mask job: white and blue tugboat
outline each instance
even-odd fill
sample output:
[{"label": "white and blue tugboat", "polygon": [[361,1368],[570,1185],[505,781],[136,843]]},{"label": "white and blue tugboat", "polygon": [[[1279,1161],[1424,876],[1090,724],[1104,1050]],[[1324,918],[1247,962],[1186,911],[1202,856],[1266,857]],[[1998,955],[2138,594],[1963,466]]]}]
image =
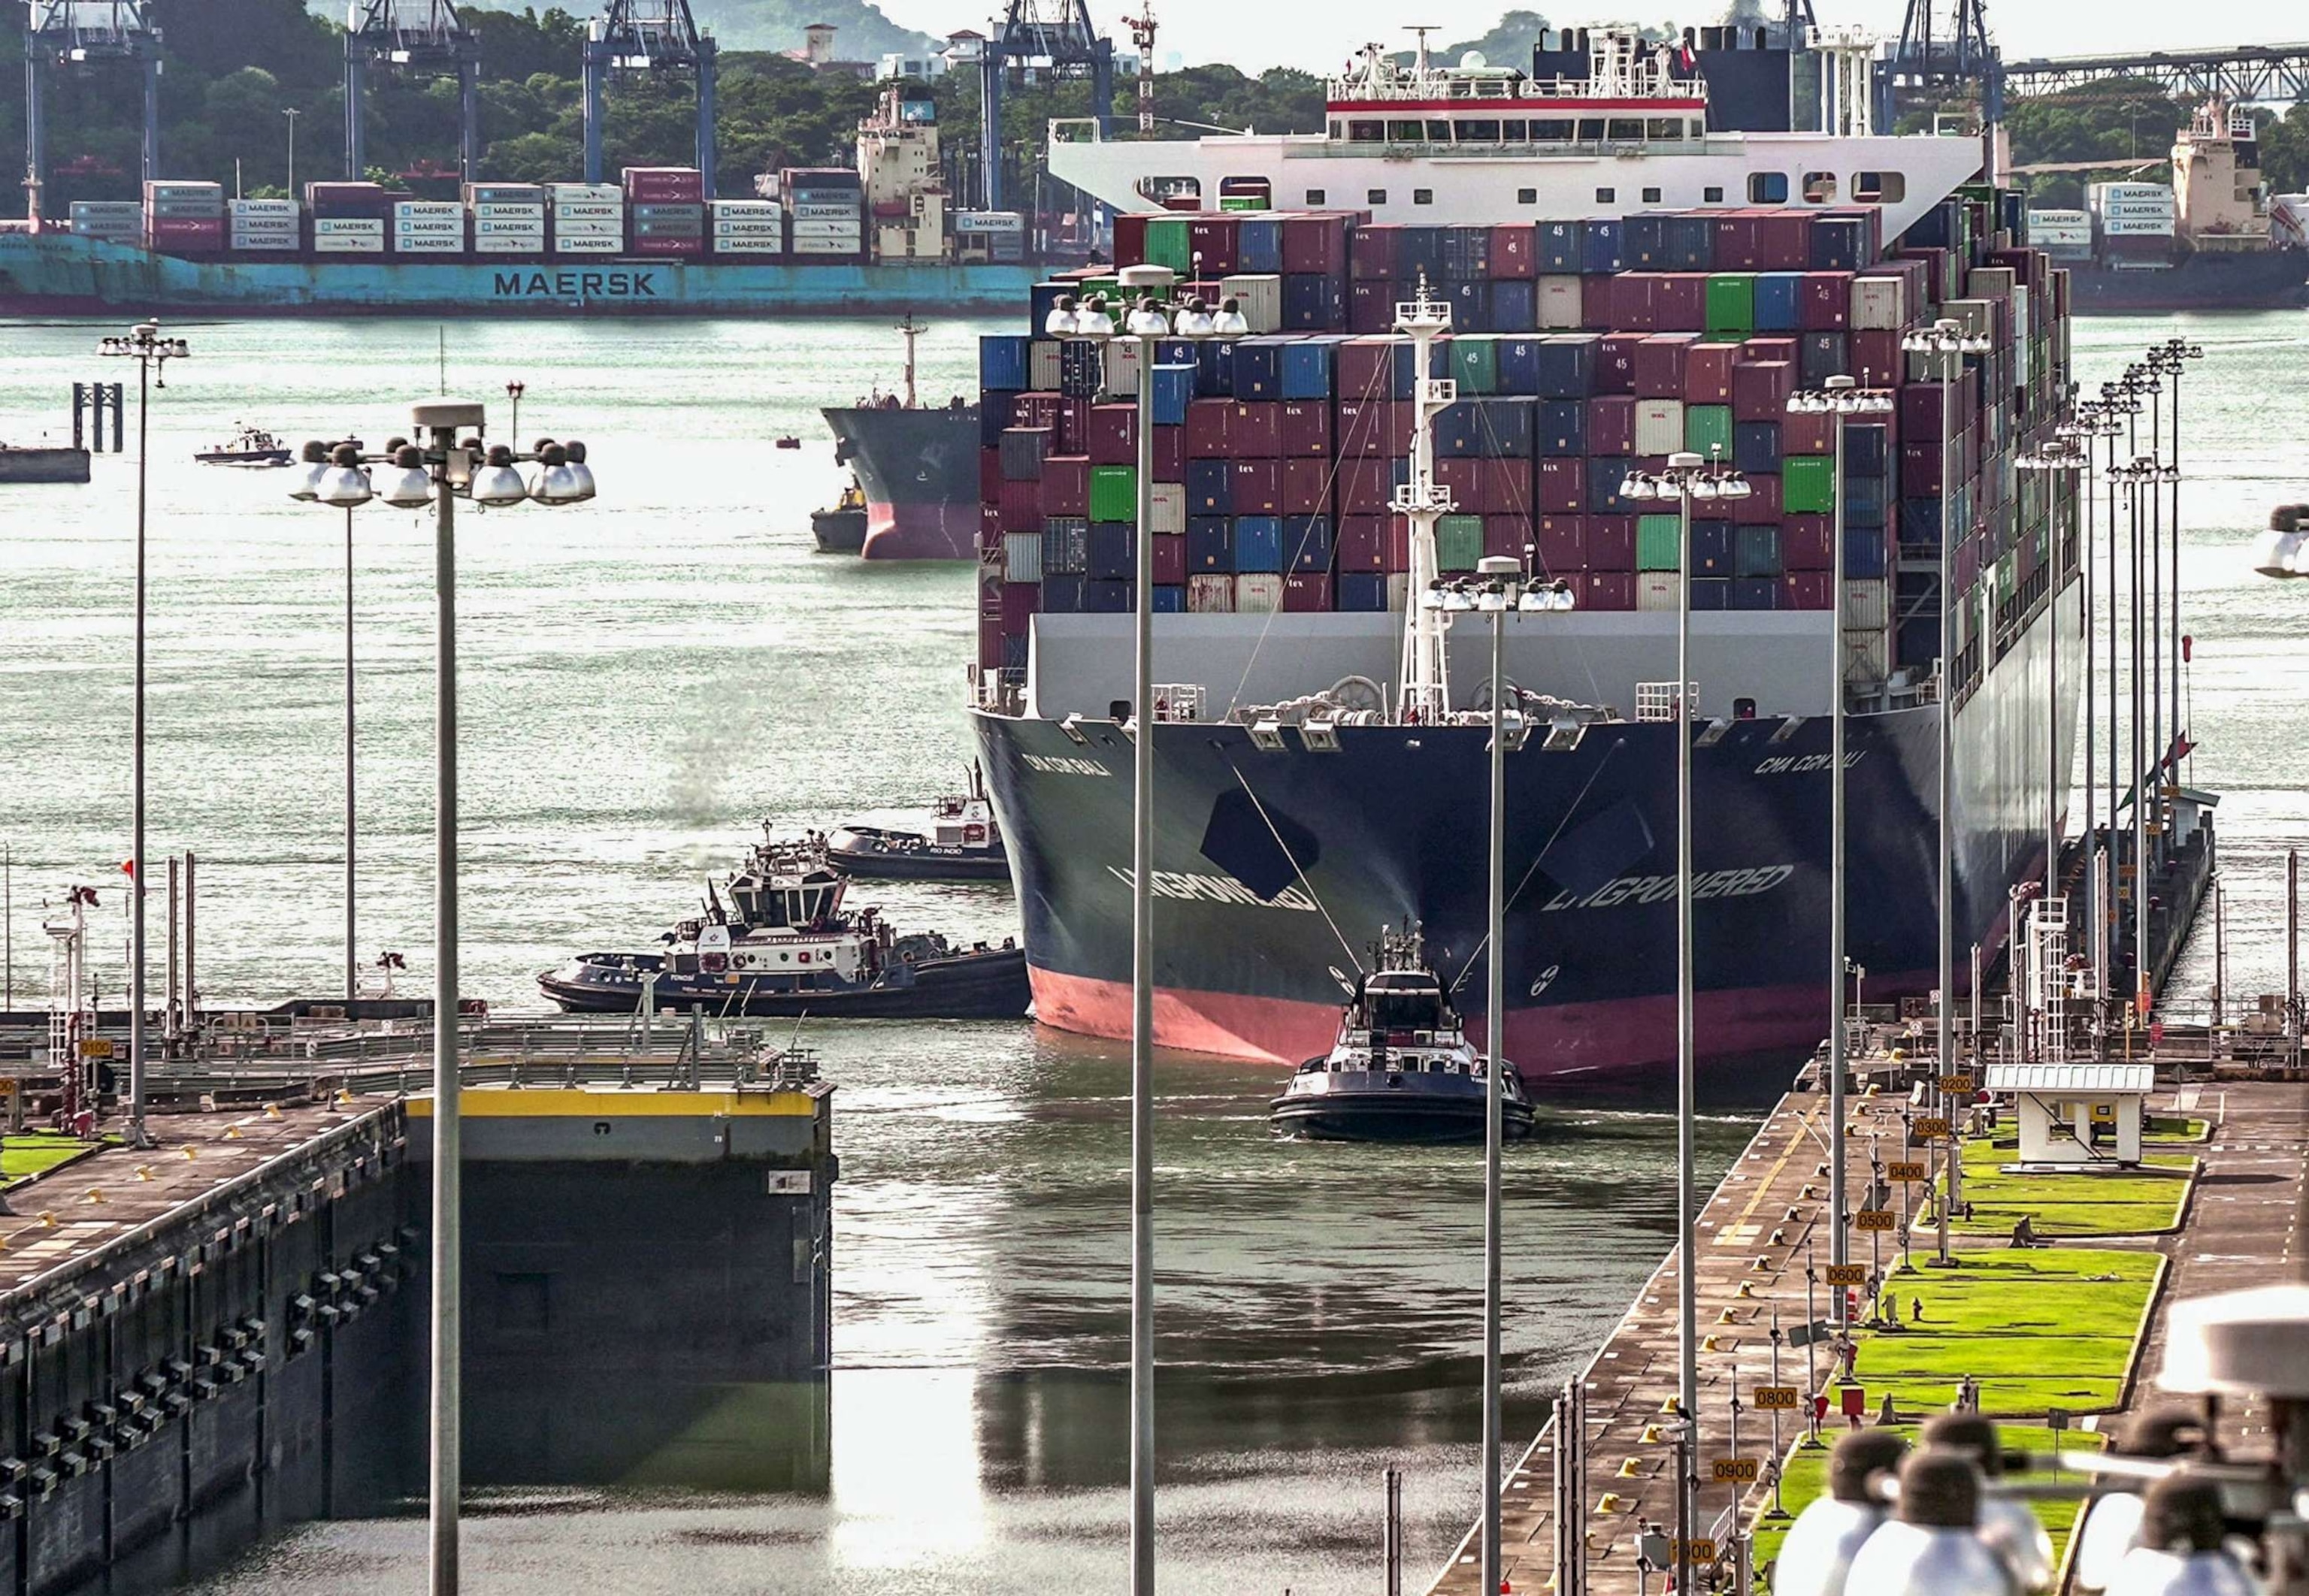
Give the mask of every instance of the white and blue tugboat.
[{"label": "white and blue tugboat", "polygon": [[1022,951],[1008,937],[999,946],[957,947],[935,933],[896,934],[873,907],[852,912],[842,906],[848,882],[828,865],[822,847],[765,839],[717,892],[709,881],[703,916],[680,922],[662,936],[662,953],[586,953],[538,977],[544,996],[569,1012],[632,1012],[642,1006],[733,1015],[889,1018],[1007,1019],[1024,1017],[1031,1000]]},{"label": "white and blue tugboat", "polygon": [[[1311,1139],[1438,1143],[1480,1140],[1485,1132],[1487,1062],[1465,1036],[1464,1025],[1440,979],[1425,961],[1422,936],[1415,927],[1406,934],[1386,933],[1377,946],[1376,969],[1359,977],[1342,1017],[1336,1043],[1327,1055],[1305,1060],[1270,1107],[1270,1128],[1276,1134]],[[1514,1065],[1505,1064],[1501,1083],[1502,1134],[1508,1140],[1527,1137],[1534,1128],[1535,1111]]]},{"label": "white and blue tugboat", "polygon": [[999,823],[980,766],[973,765],[966,792],[943,796],[935,800],[929,830],[915,832],[852,824],[835,829],[826,841],[827,864],[846,876],[863,878],[958,881],[1009,879],[1008,863]]}]

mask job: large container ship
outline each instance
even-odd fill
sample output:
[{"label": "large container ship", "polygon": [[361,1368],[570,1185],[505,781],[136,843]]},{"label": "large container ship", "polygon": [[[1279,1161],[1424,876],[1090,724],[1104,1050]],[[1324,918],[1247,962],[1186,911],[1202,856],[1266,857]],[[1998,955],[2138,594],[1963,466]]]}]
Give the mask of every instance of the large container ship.
[{"label": "large container ship", "polygon": [[940,404],[924,405],[917,390],[916,340],[925,328],[909,315],[896,327],[904,339],[903,377],[897,392],[869,395],[852,407],[827,407],[821,412],[836,441],[836,462],[851,466],[868,522],[859,553],[865,558],[890,560],[975,559],[977,551],[980,407],[959,393]]},{"label": "large container ship", "polygon": [[[1381,926],[1416,922],[1464,1005],[1483,993],[1487,728],[1474,712],[1486,637],[1443,627],[1413,584],[1507,553],[1574,588],[1578,609],[1510,624],[1506,664],[1532,732],[1508,763],[1507,1045],[1526,1075],[1610,1077],[1674,1057],[1675,606],[1682,561],[1691,561],[1699,1047],[1715,1063],[1812,1046],[1825,1024],[1830,694],[1849,695],[1852,949],[1872,999],[1933,983],[1941,695],[1953,705],[1958,936],[1994,949],[2014,885],[2042,869],[2049,792],[2067,792],[2075,672],[2054,693],[2049,651],[2082,635],[2076,581],[2052,582],[2053,487],[2014,464],[2055,426],[2070,371],[2065,278],[2017,239],[2019,196],[1974,185],[1976,143],[1718,128],[1691,56],[1600,34],[1577,79],[1370,63],[1332,88],[1329,132],[1317,139],[1082,145],[1068,177],[1120,208],[1117,256],[1183,267],[1184,292],[1235,297],[1258,336],[1157,350],[1153,539],[1156,724],[1129,728],[1136,445],[1131,375],[1037,335],[1055,295],[1105,286],[1081,274],[1036,290],[1032,332],[988,339],[982,352],[986,450],[973,727],[1009,845],[1038,1015],[1049,1024],[1113,1037],[1129,1030],[1131,767],[1155,759],[1156,1038],[1166,1046],[1293,1062],[1324,1048],[1364,944]],[[1753,495],[1680,530],[1621,492],[1627,475],[1688,448],[1743,471]],[[1832,423],[1787,402],[1839,374],[1895,395],[1891,414],[1846,430],[1845,591],[1834,591]],[[1206,201],[1248,190],[1353,211],[1154,214],[1193,180]],[[1422,375],[1396,326],[1423,286],[1451,308],[1437,369]],[[1427,533],[1397,511],[1406,455],[1426,447],[1449,507]],[[1949,381],[1902,337],[1942,316],[1986,341]],[[1417,442],[1425,378],[1454,384]],[[1953,608],[1954,658],[1941,660],[1942,594]],[[1785,116],[1785,75],[1751,100]],[[1457,222],[1423,220],[1448,192]]]}]

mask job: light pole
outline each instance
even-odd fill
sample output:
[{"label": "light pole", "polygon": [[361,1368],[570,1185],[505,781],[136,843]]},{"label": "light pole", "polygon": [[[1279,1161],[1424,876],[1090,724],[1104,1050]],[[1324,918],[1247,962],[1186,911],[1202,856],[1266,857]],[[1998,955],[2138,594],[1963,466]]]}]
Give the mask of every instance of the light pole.
[{"label": "light pole", "polygon": [[[451,1596],[457,1590],[460,1490],[461,1098],[458,979],[457,747],[454,608],[454,503],[461,494],[485,509],[533,502],[551,505],[575,505],[594,496],[583,444],[544,444],[535,453],[519,454],[503,444],[482,450],[485,409],[478,402],[435,400],[411,406],[416,442],[394,439],[382,456],[365,456],[355,443],[336,444],[324,472],[302,479],[291,495],[349,512],[378,498],[390,507],[436,511],[436,875],[433,1198],[428,1588],[433,1596]],[[524,461],[536,467],[526,478],[517,466]]]},{"label": "light pole", "polygon": [[296,133],[298,117],[302,114],[298,108],[283,108],[283,114],[288,123],[287,161],[287,191],[292,203],[296,201],[297,194],[295,176]]},{"label": "light pole", "polygon": [[1695,707],[1690,661],[1691,520],[1693,500],[1735,501],[1751,496],[1745,478],[1685,451],[1672,454],[1662,473],[1631,473],[1622,484],[1621,496],[1635,502],[1675,500],[1679,515],[1679,598],[1676,652],[1675,736],[1677,740],[1678,1102],[1679,1408],[1689,1462],[1678,1489],[1677,1591],[1691,1589],[1690,1542],[1695,1531],[1697,1431],[1697,1242],[1695,1037],[1693,1021],[1695,948],[1692,900],[1692,723]]},{"label": "light pole", "polygon": [[[1828,378],[1821,390],[1794,393],[1786,404],[1792,413],[1826,414],[1833,418],[1832,589],[1829,640],[1829,686],[1831,697],[1830,941],[1829,962],[1832,994],[1829,1063],[1831,1264],[1848,1264],[1847,1163],[1846,1108],[1847,1039],[1845,1002],[1846,985],[1846,708],[1843,622],[1846,605],[1846,423],[1853,415],[1888,415],[1895,406],[1891,395],[1883,390],[1860,388],[1853,377],[1840,375]],[[1841,1291],[1834,1298],[1836,1321],[1844,1323]]]},{"label": "light pole", "polygon": [[1952,470],[1957,451],[1951,426],[1951,397],[1964,372],[1964,356],[1987,353],[1992,346],[1987,336],[1967,333],[1958,321],[1942,317],[1931,326],[1903,336],[1903,350],[1933,356],[1938,366],[1941,393],[1941,453],[1940,510],[1941,660],[1938,686],[1938,841],[1937,1074],[1944,1078],[1954,1073],[1953,996],[1955,928],[1953,731],[1957,659],[1953,582],[1955,529],[1950,509]]},{"label": "light pole", "polygon": [[2080,721],[2084,758],[2085,835],[2088,869],[2088,952],[2096,1010],[2106,996],[2106,898],[2103,873],[2108,854],[2097,821],[2097,688],[2093,635],[2095,608],[2096,505],[2094,439],[2113,435],[2117,426],[2098,401],[2076,403],[2071,421],[2055,433],[2077,453],[2084,475],[2080,496],[2084,521],[2076,546],[2083,592],[2080,633],[2084,682],[2083,707]]},{"label": "light pole", "polygon": [[[1134,343],[1137,364],[1134,614],[1132,963],[1130,1507],[1131,1591],[1134,1596],[1154,1596],[1155,1559],[1154,1415],[1153,1048],[1153,814],[1154,715],[1152,502],[1154,362],[1159,340],[1231,340],[1248,335],[1247,321],[1231,298],[1215,313],[1191,298],[1169,315],[1158,301],[1172,290],[1176,274],[1168,267],[1141,264],[1117,272],[1120,289],[1139,298],[1125,316],[1122,334]],[[1046,317],[1045,331],[1054,336],[1106,342],[1115,340],[1114,325],[1098,297],[1079,308],[1065,295]]]},{"label": "light pole", "polygon": [[165,388],[165,363],[190,356],[186,340],[161,336],[157,322],[142,322],[125,334],[99,340],[101,356],[134,358],[140,366],[139,442],[134,565],[132,767],[131,926],[129,1117],[125,1140],[134,1147],[150,1145],[145,1125],[145,1005],[146,685],[147,513],[149,482],[149,407],[153,387]]},{"label": "light pole", "polygon": [[[2180,383],[2188,361],[2203,358],[2203,349],[2177,337],[2150,349],[2148,358],[2151,370],[2172,384],[2170,413],[2172,444],[2168,481],[2173,489],[2168,562],[2171,590],[2165,655],[2170,663],[2169,737],[2161,730],[2156,740],[2158,780],[2161,796],[2163,765],[2168,753],[2172,755],[2175,783],[2179,775],[2178,747],[2182,738],[2180,589]],[[2162,449],[2162,437],[2152,438],[2153,448]],[[2171,841],[2160,833],[2160,838],[2168,848]]]},{"label": "light pole", "polygon": [[2128,464],[2111,469],[2111,477],[2124,495],[2132,542],[2136,598],[2132,608],[2132,797],[2134,812],[2133,868],[2132,895],[2134,943],[2136,1017],[2145,1026],[2151,1010],[2153,977],[2149,903],[2148,818],[2151,778],[2144,741],[2146,724],[2144,695],[2142,617],[2138,595],[2144,555],[2141,537],[2145,499],[2153,499],[2163,485],[2177,479],[2177,471],[2149,455],[2139,455]]},{"label": "light pole", "polygon": [[[356,841],[357,838],[355,619],[354,593],[355,574],[353,505],[345,505],[344,621],[344,992],[348,1001],[358,998],[357,895]],[[301,473],[290,496],[312,503],[333,468],[330,445],[315,441],[303,445]]]},{"label": "light pole", "polygon": [[1562,613],[1574,608],[1575,598],[1566,582],[1531,582],[1520,561],[1509,556],[1481,557],[1475,579],[1437,580],[1421,598],[1423,607],[1449,615],[1474,611],[1490,621],[1490,789],[1487,955],[1485,1167],[1485,1278],[1483,1351],[1482,1562],[1484,1591],[1498,1590],[1502,1566],[1500,1450],[1503,1441],[1501,1153],[1503,1139],[1502,1083],[1505,1068],[1505,756],[1510,746],[1522,748],[1528,733],[1519,707],[1511,719],[1506,709],[1502,654],[1505,621],[1509,614]]},{"label": "light pole", "polygon": [[[2073,494],[2075,479],[2087,462],[2064,436],[2051,448],[2018,457],[2018,468],[2042,475],[2048,484],[2050,498],[2048,637],[2048,707],[2047,787],[2045,816],[2046,855],[2042,892],[2046,902],[2058,895],[2058,852],[2062,838],[2061,812],[2063,766],[2060,720],[2059,651],[2063,582],[2062,505]],[[2011,932],[2017,945],[2019,927],[2015,923]]]}]

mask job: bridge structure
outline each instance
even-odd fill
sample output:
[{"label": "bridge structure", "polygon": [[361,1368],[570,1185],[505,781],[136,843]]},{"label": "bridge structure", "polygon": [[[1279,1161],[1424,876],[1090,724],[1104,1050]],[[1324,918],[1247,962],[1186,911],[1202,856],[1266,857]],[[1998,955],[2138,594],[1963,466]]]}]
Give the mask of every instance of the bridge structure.
[{"label": "bridge structure", "polygon": [[2004,95],[2016,99],[2072,93],[2115,78],[2154,82],[2170,96],[2192,101],[2220,97],[2236,104],[2290,104],[2309,99],[2309,42],[2253,46],[2226,46],[2195,49],[2006,60],[1999,64]]}]

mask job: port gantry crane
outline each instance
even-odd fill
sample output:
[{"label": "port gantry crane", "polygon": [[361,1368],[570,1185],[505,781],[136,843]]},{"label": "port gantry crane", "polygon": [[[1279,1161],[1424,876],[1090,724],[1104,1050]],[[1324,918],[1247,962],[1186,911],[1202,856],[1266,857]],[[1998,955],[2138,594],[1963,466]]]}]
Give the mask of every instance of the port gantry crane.
[{"label": "port gantry crane", "polygon": [[89,69],[102,62],[134,62],[142,73],[142,180],[149,182],[159,178],[158,83],[160,72],[160,33],[151,19],[146,0],[26,0],[28,12],[25,52],[26,193],[28,216],[39,219],[47,172],[45,94],[47,72],[60,67]]},{"label": "port gantry crane", "polygon": [[715,39],[697,28],[688,0],[610,0],[602,15],[590,22],[583,55],[584,142],[584,180],[590,184],[602,181],[605,91],[609,79],[623,75],[694,72],[696,85],[696,161],[707,198],[713,198],[716,185],[715,98],[718,47]]},{"label": "port gantry crane", "polygon": [[478,116],[479,40],[449,0],[353,0],[344,39],[345,169],[347,180],[359,181],[366,168],[364,87],[369,67],[454,74],[458,82],[460,115],[459,166],[462,181],[471,183],[477,179],[480,150]]},{"label": "port gantry crane", "polygon": [[1007,0],[1007,13],[982,54],[981,208],[1002,211],[1001,110],[1006,83],[1039,78],[1087,78],[1091,86],[1091,112],[1102,138],[1110,131],[1113,93],[1113,46],[1111,39],[1099,35],[1089,19],[1086,0]]}]

